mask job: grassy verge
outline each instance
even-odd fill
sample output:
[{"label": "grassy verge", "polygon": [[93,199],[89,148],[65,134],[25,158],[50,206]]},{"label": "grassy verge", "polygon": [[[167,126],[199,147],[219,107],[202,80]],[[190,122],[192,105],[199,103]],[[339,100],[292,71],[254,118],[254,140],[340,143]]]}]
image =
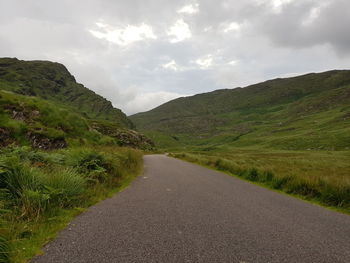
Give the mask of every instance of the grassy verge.
[{"label": "grassy verge", "polygon": [[302,152],[286,151],[259,151],[238,150],[227,153],[173,153],[171,156],[210,167],[247,180],[255,182],[273,189],[279,190],[289,194],[300,196],[304,199],[316,202],[323,205],[335,208],[346,213],[350,213],[350,152],[318,152],[306,151]]},{"label": "grassy verge", "polygon": [[142,168],[142,152],[128,148],[108,147],[82,147],[48,152],[32,150],[28,147],[4,148],[0,154],[0,211],[1,215],[0,228],[0,262],[25,262],[40,252],[41,247],[56,236],[59,230],[63,229],[73,218],[90,206],[110,196],[128,185],[134,177],[140,173]]}]

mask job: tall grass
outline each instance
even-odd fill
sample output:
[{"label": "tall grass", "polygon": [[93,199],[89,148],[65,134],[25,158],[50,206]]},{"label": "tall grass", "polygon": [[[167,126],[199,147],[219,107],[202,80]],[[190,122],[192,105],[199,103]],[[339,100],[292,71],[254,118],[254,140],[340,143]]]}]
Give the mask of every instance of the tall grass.
[{"label": "tall grass", "polygon": [[247,180],[261,183],[271,188],[281,190],[287,193],[300,195],[310,199],[317,200],[326,205],[342,208],[349,211],[350,207],[350,158],[342,153],[338,154],[296,152],[292,153],[277,152],[261,153],[249,152],[203,154],[199,153],[177,153],[172,156],[192,162],[212,167],[216,169],[236,175]]},{"label": "tall grass", "polygon": [[0,263],[5,263],[9,262],[9,254],[10,248],[9,243],[6,237],[0,234]]},{"label": "tall grass", "polygon": [[72,148],[51,152],[35,151],[27,147],[10,147],[0,151],[0,211],[7,211],[0,216],[3,220],[4,229],[8,229],[7,233],[3,232],[0,221],[0,262],[21,262],[35,255],[40,247],[47,242],[49,237],[53,237],[53,230],[63,226],[61,222],[67,222],[76,212],[104,198],[123,185],[140,172],[142,161],[142,153],[136,150],[123,148],[109,147],[94,147]]}]

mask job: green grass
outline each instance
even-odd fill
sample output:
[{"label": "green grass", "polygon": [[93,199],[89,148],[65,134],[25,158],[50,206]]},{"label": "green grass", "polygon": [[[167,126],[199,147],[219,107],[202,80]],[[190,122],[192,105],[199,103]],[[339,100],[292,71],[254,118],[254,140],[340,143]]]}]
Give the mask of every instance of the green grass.
[{"label": "green grass", "polygon": [[243,88],[220,90],[172,100],[150,111],[129,116],[138,128],[152,139],[158,148],[166,152],[174,152],[175,156],[233,174],[250,181],[262,184],[272,188],[320,202],[325,205],[336,207],[349,211],[350,201],[350,70],[341,70],[314,74],[309,74],[292,78],[270,80]]},{"label": "green grass", "polygon": [[173,153],[172,156],[207,166],[235,175],[247,180],[260,183],[273,189],[280,190],[286,193],[301,196],[308,200],[316,201],[324,205],[338,208],[350,214],[350,152],[333,152],[293,151],[253,150],[242,149],[229,152],[211,152]]},{"label": "green grass", "polygon": [[[114,108],[110,102],[79,84],[63,65],[46,61],[23,61],[7,58],[0,58],[0,234],[0,262],[26,262],[35,255],[39,253],[42,246],[49,241],[77,215],[92,205],[119,191],[129,184],[133,178],[142,171],[142,152],[136,149],[153,150],[153,143],[146,136],[129,129],[134,126],[121,111]],[[128,146],[133,148],[122,148]]]},{"label": "green grass", "polygon": [[91,119],[108,120],[118,124],[119,127],[132,128],[133,125],[123,112],[118,109],[114,108],[110,102],[101,96],[83,86],[83,85],[76,82],[74,77],[70,74],[64,65],[47,61],[23,61],[12,58],[0,58],[0,89],[14,92],[20,94],[36,97],[66,106],[72,112],[78,112],[86,117]]},{"label": "green grass", "polygon": [[[8,131],[8,135],[1,138],[0,146],[6,146],[12,143],[36,147],[41,144],[33,145],[33,138],[37,138],[44,142],[47,138],[51,143],[47,148],[59,148],[61,144],[55,144],[56,141],[65,142],[68,146],[97,145],[104,145],[131,146],[137,148],[150,149],[153,147],[151,142],[144,136],[136,132],[121,127],[117,123],[107,120],[89,119],[76,112],[70,110],[63,105],[49,101],[34,97],[30,97],[0,90],[0,129]],[[0,137],[2,135],[0,130]]]},{"label": "green grass", "polygon": [[290,78],[272,80],[242,88],[235,89],[219,90],[211,92],[173,100],[147,112],[135,114],[130,117],[139,130],[152,137],[158,146],[168,150],[181,148],[185,151],[189,148],[201,151],[216,149],[229,150],[233,148],[255,147],[279,150],[350,150],[350,70],[333,71]]},{"label": "green grass", "polygon": [[1,158],[0,165],[0,200],[2,215],[2,222],[0,226],[0,256],[8,257],[7,262],[25,262],[40,252],[41,247],[56,236],[57,232],[66,226],[72,218],[93,204],[108,197],[127,186],[136,175],[140,174],[142,167],[142,155],[140,151],[128,148],[110,147],[102,146],[93,148],[86,146],[81,148],[74,148],[48,152],[36,151],[26,147],[4,148],[0,154]]}]

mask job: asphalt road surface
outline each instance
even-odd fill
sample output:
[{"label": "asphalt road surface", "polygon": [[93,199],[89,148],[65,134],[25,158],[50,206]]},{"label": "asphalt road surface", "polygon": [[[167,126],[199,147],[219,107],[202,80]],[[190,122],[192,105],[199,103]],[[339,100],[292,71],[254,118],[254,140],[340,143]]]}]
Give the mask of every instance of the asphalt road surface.
[{"label": "asphalt road surface", "polygon": [[350,262],[350,216],[331,211],[257,186],[233,177],[192,164],[161,155],[145,156],[145,174],[136,179],[127,189],[113,197],[98,204],[79,216],[61,233],[57,239],[46,246],[43,255],[34,259],[35,263],[65,262],[69,263],[82,262],[159,262],[163,263],[174,262],[298,262]]}]

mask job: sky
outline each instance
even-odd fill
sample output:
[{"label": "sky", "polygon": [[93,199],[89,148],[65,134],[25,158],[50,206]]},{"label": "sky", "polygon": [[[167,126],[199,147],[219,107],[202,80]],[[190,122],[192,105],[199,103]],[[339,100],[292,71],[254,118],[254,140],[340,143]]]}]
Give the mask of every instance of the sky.
[{"label": "sky", "polygon": [[0,57],[14,57],[25,60],[49,60],[64,64],[80,83],[111,101],[115,107],[122,109],[128,115],[151,109],[174,98],[222,89],[240,87],[279,77],[287,77],[305,73],[350,68],[350,0],[344,0],[87,0],[0,0]]}]

